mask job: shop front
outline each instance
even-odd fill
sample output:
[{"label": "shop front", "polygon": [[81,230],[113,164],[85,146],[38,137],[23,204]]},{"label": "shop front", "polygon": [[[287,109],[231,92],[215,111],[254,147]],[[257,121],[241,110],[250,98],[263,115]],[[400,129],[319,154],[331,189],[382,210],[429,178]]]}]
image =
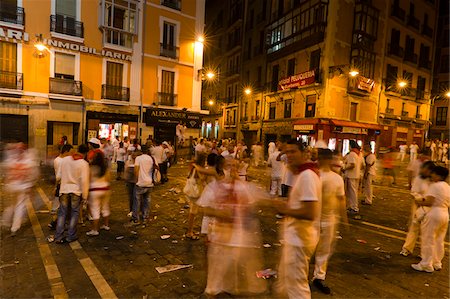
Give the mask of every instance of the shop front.
[{"label": "shop front", "polygon": [[186,141],[191,137],[195,138],[200,136],[202,125],[202,115],[199,113],[191,112],[183,110],[154,108],[146,108],[145,119],[147,127],[153,127],[154,139],[159,142],[170,141],[174,144],[176,143],[176,128],[178,124],[184,125],[184,137]]},{"label": "shop front", "polygon": [[414,142],[421,148],[423,147],[425,135],[425,122],[417,122],[397,120],[387,119],[383,119],[382,124],[382,129],[380,139],[380,147],[386,148],[391,147],[398,148],[401,144],[405,144],[409,145]]},{"label": "shop front", "polygon": [[95,137],[111,140],[116,137],[122,140],[127,137],[131,140],[138,138],[137,129],[139,116],[134,114],[122,114],[106,112],[91,111],[87,111],[86,116],[87,125],[86,140]]}]

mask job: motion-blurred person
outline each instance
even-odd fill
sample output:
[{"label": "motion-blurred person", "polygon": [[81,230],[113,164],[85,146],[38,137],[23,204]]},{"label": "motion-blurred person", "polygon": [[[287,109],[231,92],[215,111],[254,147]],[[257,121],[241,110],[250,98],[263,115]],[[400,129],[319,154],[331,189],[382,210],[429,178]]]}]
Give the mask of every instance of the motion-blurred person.
[{"label": "motion-blurred person", "polygon": [[318,159],[320,170],[320,178],[322,185],[322,202],[320,222],[320,236],[315,253],[315,266],[312,284],[325,294],[331,294],[331,289],[325,284],[325,280],[328,262],[333,252],[334,243],[336,232],[336,225],[340,214],[342,222],[347,222],[344,183],[342,177],[331,170],[331,164],[333,160],[332,150],[319,148],[318,151]]},{"label": "motion-blurred person", "polygon": [[395,185],[396,183],[396,172],[395,165],[396,155],[392,148],[389,148],[387,152],[383,154],[382,161],[383,173],[383,177],[387,176],[391,176],[392,177],[392,181],[391,185]]},{"label": "motion-blurred person", "polygon": [[262,269],[261,248],[261,234],[258,220],[255,215],[254,206],[258,199],[263,197],[258,189],[249,183],[239,180],[237,172],[237,161],[227,157],[224,169],[226,176],[222,179],[213,182],[207,185],[197,204],[202,207],[205,214],[215,218],[209,235],[208,256],[208,272],[205,292],[206,296],[215,296],[222,293],[226,293],[236,296],[254,296],[262,293],[267,289],[264,280],[257,278],[255,272]]},{"label": "motion-blurred person", "polygon": [[410,146],[410,161],[414,161],[417,157],[417,155],[419,151],[419,147],[416,143],[414,140]]},{"label": "motion-blurred person", "polygon": [[[64,243],[74,241],[78,239],[77,232],[77,227],[82,200],[87,202],[89,190],[89,164],[85,159],[88,149],[86,145],[80,145],[76,153],[73,154],[62,159],[60,167],[60,176],[56,179],[61,181],[60,190],[60,206],[58,210],[57,224],[55,236],[47,238],[49,242]],[[68,237],[64,238],[64,231],[67,218],[69,221],[69,226],[67,236]]]},{"label": "motion-blurred person", "polygon": [[268,145],[268,157],[270,157],[276,149],[276,145],[275,142],[270,142]]},{"label": "motion-blurred person", "polygon": [[5,190],[12,201],[11,205],[7,205],[3,213],[2,221],[4,226],[10,228],[11,236],[15,236],[21,225],[26,213],[26,205],[31,196],[33,186],[34,186],[39,175],[39,168],[33,151],[27,148],[26,144],[20,143],[7,145],[7,151],[6,158],[4,162],[5,172]]},{"label": "motion-blurred person", "polygon": [[140,221],[144,223],[148,221],[149,216],[150,200],[151,200],[150,195],[152,189],[154,185],[153,182],[153,171],[156,166],[153,158],[149,154],[149,150],[146,146],[142,146],[142,155],[136,157],[135,160],[134,170],[135,176],[137,180],[135,188],[136,199],[133,205],[133,209],[132,222],[139,225]]},{"label": "motion-blurred person", "polygon": [[263,148],[261,143],[259,142],[258,142],[252,146],[253,164],[257,167],[263,164]]},{"label": "motion-blurred person", "polygon": [[133,205],[136,199],[136,192],[135,187],[137,179],[134,172],[134,168],[135,158],[142,153],[139,152],[141,151],[136,151],[129,155],[127,160],[125,164],[125,178],[126,184],[129,200],[129,213],[126,215],[131,218],[133,214]]},{"label": "motion-blurred person", "polygon": [[[54,197],[52,201],[52,208],[50,213],[51,215],[51,221],[48,225],[48,226],[51,230],[55,230],[56,229],[57,219],[57,213],[59,206],[60,181],[56,180],[55,193]],[[59,156],[55,158],[54,163],[55,178],[60,176],[59,171],[60,173],[60,165],[63,158],[69,155],[73,147],[68,144],[66,144],[62,146]]]},{"label": "motion-blurred person", "polygon": [[416,160],[410,162],[407,167],[408,175],[408,185],[410,190],[412,187],[412,183],[413,179],[419,175],[420,169],[423,163],[431,159],[427,156],[425,154],[421,153]]},{"label": "motion-blurred person", "polygon": [[418,207],[416,203],[416,199],[423,199],[428,189],[431,182],[431,172],[435,165],[433,161],[428,161],[423,163],[420,169],[419,175],[413,179],[411,191],[412,199],[411,213],[409,227],[405,242],[399,255],[407,256],[413,253],[415,247],[416,241],[419,235],[420,229],[420,225],[424,217],[424,214],[429,211],[429,207],[424,206]]},{"label": "motion-blurred person", "polygon": [[282,190],[281,186],[284,167],[283,163],[279,157],[281,154],[280,148],[278,148],[282,145],[280,143],[279,145],[269,158],[268,161],[268,165],[271,169],[271,176],[270,195],[273,196],[281,196],[282,194]]},{"label": "motion-blurred person", "polygon": [[244,181],[247,181],[247,171],[250,163],[250,159],[248,158],[247,157],[247,153],[245,149],[247,147],[242,144],[244,143],[239,142],[236,148],[236,155],[235,157],[238,162],[237,166],[239,178]]},{"label": "motion-blurred person", "polygon": [[285,150],[289,164],[297,177],[291,191],[287,202],[279,200],[274,200],[273,205],[278,212],[287,216],[284,221],[284,227],[283,236],[284,242],[280,264],[279,278],[275,287],[275,292],[279,295],[291,298],[310,298],[311,294],[308,279],[310,258],[313,254],[319,239],[321,189],[322,188],[319,176],[319,172],[315,163],[308,163],[304,145],[294,139],[287,142]]},{"label": "motion-blurred person", "polygon": [[372,205],[373,195],[373,181],[376,175],[376,157],[374,153],[372,153],[369,145],[368,144],[365,148],[365,166],[363,180],[364,199],[361,204],[368,205]]},{"label": "motion-blurred person", "polygon": [[124,143],[122,142],[120,142],[116,152],[117,172],[116,176],[116,180],[121,180],[122,176],[124,172],[125,161],[126,157],[126,151],[124,147]]},{"label": "motion-blurred person", "polygon": [[149,152],[152,157],[154,158],[156,163],[157,163],[160,170],[161,176],[161,182],[162,184],[168,181],[167,174],[167,158],[166,154],[162,145],[159,141],[156,141],[155,144],[156,146],[152,147]]},{"label": "motion-blurred person", "polygon": [[[106,161],[102,152],[96,152],[90,164],[90,182],[88,202],[89,211],[93,221],[92,229],[85,234],[89,236],[98,236],[100,228],[107,231],[110,230],[109,222],[110,210],[110,198],[111,194],[110,187],[110,175]],[[102,216],[104,224],[100,227],[99,223],[100,221],[100,216]]]},{"label": "motion-blurred person", "polygon": [[360,166],[361,164],[359,155],[360,151],[360,147],[354,140],[350,140],[350,145],[351,151],[347,156],[345,160],[345,164],[344,168],[346,179],[346,183],[345,188],[347,200],[347,206],[350,213],[357,214],[359,213],[358,197],[360,174],[361,170]]},{"label": "motion-blurred person", "polygon": [[406,153],[408,149],[409,148],[407,144],[401,144],[399,147],[400,157],[400,161],[403,162],[406,155]]},{"label": "motion-blurred person", "polygon": [[419,205],[431,207],[430,211],[426,213],[421,224],[421,256],[422,260],[417,264],[412,264],[411,267],[415,270],[429,272],[437,271],[442,269],[442,262],[445,252],[444,242],[448,227],[449,215],[448,211],[450,203],[450,187],[446,181],[448,177],[449,171],[446,167],[437,166],[432,168],[431,178],[432,182],[429,187],[423,199],[416,201]]}]

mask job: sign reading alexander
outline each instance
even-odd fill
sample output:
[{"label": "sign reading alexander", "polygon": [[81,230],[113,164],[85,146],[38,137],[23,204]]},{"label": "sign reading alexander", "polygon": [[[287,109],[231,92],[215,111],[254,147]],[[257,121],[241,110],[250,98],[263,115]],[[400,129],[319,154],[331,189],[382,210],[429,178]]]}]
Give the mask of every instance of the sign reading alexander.
[{"label": "sign reading alexander", "polygon": [[[104,50],[100,50],[77,43],[66,42],[58,40],[47,39],[43,39],[43,43],[51,47],[64,49],[89,54],[107,57],[120,60],[131,61],[132,58],[131,55],[113,51],[102,49]],[[23,31],[0,27],[0,39],[3,40],[16,43],[29,41],[29,34]]]},{"label": "sign reading alexander", "polygon": [[201,114],[197,113],[179,110],[166,109],[152,108],[146,108],[146,124],[152,126],[160,124],[165,124],[176,125],[181,122],[185,124],[189,128],[200,128],[202,119],[201,118]]},{"label": "sign reading alexander", "polygon": [[279,90],[283,90],[297,88],[304,86],[309,85],[315,82],[315,76],[316,72],[315,70],[311,70],[305,72],[288,77],[284,79],[280,80],[278,84]]}]

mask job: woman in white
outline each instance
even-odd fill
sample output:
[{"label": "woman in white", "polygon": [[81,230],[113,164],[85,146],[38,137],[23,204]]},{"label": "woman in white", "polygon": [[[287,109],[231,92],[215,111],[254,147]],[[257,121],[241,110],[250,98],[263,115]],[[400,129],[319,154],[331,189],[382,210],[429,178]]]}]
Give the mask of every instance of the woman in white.
[{"label": "woman in white", "polygon": [[94,154],[90,167],[90,183],[88,203],[89,210],[93,220],[92,229],[85,235],[92,236],[99,236],[99,231],[100,213],[103,218],[104,225],[100,228],[109,231],[110,229],[109,225],[110,207],[110,175],[106,161],[103,154],[99,149]]},{"label": "woman in white", "polygon": [[205,292],[207,296],[215,296],[221,293],[227,293],[233,295],[243,295],[250,296],[263,293],[266,289],[264,281],[256,277],[255,272],[262,269],[261,254],[261,234],[258,220],[254,214],[254,205],[259,197],[258,189],[249,184],[238,179],[236,160],[228,158],[225,165],[225,177],[207,185],[197,204],[203,208],[205,215],[215,216],[209,236],[210,240],[208,247],[208,274]]},{"label": "woman in white", "polygon": [[284,171],[284,167],[283,163],[280,158],[281,153],[278,148],[277,148],[268,159],[268,165],[271,169],[271,178],[270,195],[273,196],[281,196],[282,194],[281,184],[282,182],[282,178]]},{"label": "woman in white", "polygon": [[431,176],[432,181],[425,196],[422,200],[418,201],[418,205],[431,206],[430,210],[425,216],[422,222],[421,227],[422,242],[421,243],[421,254],[422,260],[417,264],[412,264],[411,267],[417,271],[434,272],[442,269],[442,260],[444,256],[444,241],[448,227],[449,215],[448,210],[450,202],[450,187],[446,181],[449,173],[447,168],[441,166],[437,166],[433,168]]}]

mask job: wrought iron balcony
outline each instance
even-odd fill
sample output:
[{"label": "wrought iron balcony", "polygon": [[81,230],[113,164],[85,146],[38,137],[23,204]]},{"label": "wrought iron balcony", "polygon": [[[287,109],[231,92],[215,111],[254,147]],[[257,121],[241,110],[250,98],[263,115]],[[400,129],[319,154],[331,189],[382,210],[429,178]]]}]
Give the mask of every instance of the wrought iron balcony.
[{"label": "wrought iron balcony", "polygon": [[431,67],[431,61],[423,59],[420,59],[419,62],[419,67],[427,69],[429,69],[430,71]]},{"label": "wrought iron balcony", "polygon": [[412,64],[417,64],[418,57],[417,54],[410,52],[406,52],[404,57],[404,61],[414,63]]},{"label": "wrought iron balcony", "polygon": [[404,49],[400,46],[397,44],[388,44],[388,53],[392,55],[394,55],[398,57],[403,58],[404,54]]},{"label": "wrought iron balcony", "polygon": [[82,96],[82,83],[83,82],[74,80],[57,78],[49,78],[49,91],[50,93],[67,95],[78,96]]},{"label": "wrought iron balcony", "polygon": [[404,117],[407,117],[409,114],[409,112],[407,111],[402,111],[401,115]]},{"label": "wrought iron balcony", "polygon": [[421,32],[422,34],[431,38],[433,37],[433,29],[427,25],[425,24],[423,25],[422,26],[422,30]]},{"label": "wrought iron balcony", "polygon": [[385,111],[386,114],[394,114],[394,109],[392,108],[386,108]]},{"label": "wrought iron balcony", "polygon": [[391,16],[395,17],[404,22],[405,18],[405,10],[404,10],[398,6],[392,5],[391,8]]},{"label": "wrought iron balcony", "polygon": [[415,118],[417,119],[421,119],[422,118],[422,114],[416,114]]},{"label": "wrought iron balcony", "polygon": [[181,1],[179,0],[161,0],[161,5],[177,10],[181,11]]},{"label": "wrought iron balcony", "polygon": [[159,105],[172,106],[176,106],[177,102],[177,94],[169,93],[158,92],[158,103]]},{"label": "wrought iron balcony", "polygon": [[0,88],[12,89],[17,90],[23,90],[23,75],[24,74],[15,72],[1,71],[0,69]]},{"label": "wrought iron balcony", "polygon": [[64,34],[81,38],[85,37],[84,36],[84,27],[83,22],[76,21],[75,18],[63,15],[57,15],[50,15],[50,31],[53,32]]},{"label": "wrought iron balcony", "polygon": [[407,25],[412,27],[418,30],[420,30],[420,23],[419,18],[418,20],[415,16],[409,15],[408,16],[407,21]]},{"label": "wrought iron balcony", "polygon": [[417,89],[415,88],[405,88],[400,91],[401,96],[413,98],[416,98],[417,96]]},{"label": "wrought iron balcony", "polygon": [[128,102],[130,98],[130,90],[128,87],[116,86],[109,85],[103,84],[102,87],[102,99],[114,100],[121,101],[126,101]]},{"label": "wrought iron balcony", "polygon": [[416,94],[416,99],[421,100],[419,99],[424,99],[425,97],[425,91],[420,89],[417,89]]},{"label": "wrought iron balcony", "polygon": [[170,58],[177,59],[179,56],[179,47],[172,45],[161,43],[160,46],[160,56],[168,57]]},{"label": "wrought iron balcony", "polygon": [[20,7],[16,7],[12,6],[13,7],[6,7],[4,6],[0,8],[0,21],[20,25],[24,25],[25,18],[24,15],[24,8]]}]

